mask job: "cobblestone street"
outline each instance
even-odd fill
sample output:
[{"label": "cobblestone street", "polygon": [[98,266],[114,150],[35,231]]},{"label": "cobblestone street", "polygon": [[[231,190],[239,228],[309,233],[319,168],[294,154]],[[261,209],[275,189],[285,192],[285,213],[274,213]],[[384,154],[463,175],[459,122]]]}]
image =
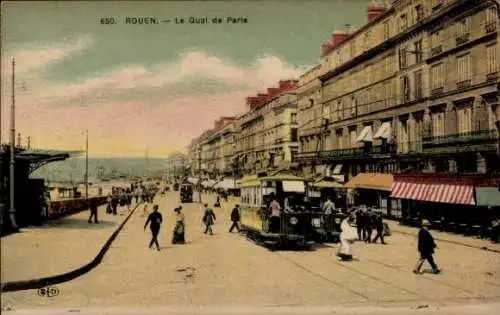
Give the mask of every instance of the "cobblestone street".
[{"label": "cobblestone street", "polygon": [[[223,209],[215,208],[217,219],[213,236],[203,234],[201,221],[202,207],[197,203],[183,205],[187,226],[187,245],[174,245],[170,243],[173,224],[173,208],[179,204],[178,195],[170,192],[168,198],[157,197],[165,222],[159,239],[162,251],[148,249],[150,230],[143,231],[144,218],[141,205],[125,226],[100,265],[89,273],[69,282],[57,285],[60,293],[57,297],[45,298],[38,296],[35,290],[21,291],[2,294],[2,307],[12,309],[51,308],[159,306],[325,306],[329,305],[438,306],[468,303],[487,303],[500,301],[500,254],[450,243],[438,242],[436,259],[443,272],[439,275],[426,274],[414,275],[411,271],[417,258],[415,237],[396,233],[388,239],[389,245],[355,243],[354,250],[359,261],[341,263],[336,259],[336,244],[318,245],[311,251],[288,251],[272,252],[249,241],[242,235],[228,233],[229,224],[228,215],[230,204],[223,204]],[[213,204],[213,196],[203,196],[209,203]]]}]

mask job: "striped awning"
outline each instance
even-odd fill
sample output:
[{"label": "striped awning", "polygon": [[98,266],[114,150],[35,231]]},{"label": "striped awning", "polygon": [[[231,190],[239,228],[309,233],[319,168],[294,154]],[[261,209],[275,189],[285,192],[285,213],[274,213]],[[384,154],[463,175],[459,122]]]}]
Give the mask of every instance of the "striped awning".
[{"label": "striped awning", "polygon": [[475,205],[474,194],[474,187],[467,185],[428,184],[403,182],[393,182],[391,198],[409,199],[441,203]]}]

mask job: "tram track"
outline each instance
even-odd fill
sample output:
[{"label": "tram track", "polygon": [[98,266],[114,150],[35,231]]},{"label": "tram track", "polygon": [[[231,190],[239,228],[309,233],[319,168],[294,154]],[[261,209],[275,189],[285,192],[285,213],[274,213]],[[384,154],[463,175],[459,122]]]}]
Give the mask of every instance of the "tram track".
[{"label": "tram track", "polygon": [[[404,287],[390,282],[385,280],[360,271],[354,268],[348,266],[344,263],[339,262],[334,260],[329,261],[336,265],[352,272],[370,279],[383,284],[389,287],[398,289],[401,291],[411,295],[415,297],[415,299],[411,299],[407,301],[426,301],[435,303],[438,305],[442,305],[442,303],[433,297],[422,294],[408,289]],[[367,301],[374,301],[370,297],[354,289],[349,287],[343,282],[335,281],[321,274],[286,256],[279,252],[274,252],[282,258],[287,261],[299,268],[334,285],[350,292],[365,299]],[[389,300],[383,300],[380,302],[389,302]]]},{"label": "tram track", "polygon": [[[370,259],[369,258],[365,258],[362,260],[366,261],[386,267],[391,269],[404,272],[408,272],[409,271],[400,267]],[[454,288],[462,290],[462,291],[474,294],[474,292],[459,286],[458,286],[444,282],[437,279],[432,278],[428,277],[425,277],[425,279],[438,283]],[[500,288],[500,284],[495,283],[487,281],[484,281],[483,283]],[[456,275],[461,275],[460,273],[446,270],[448,271],[445,272]]]},{"label": "tram track", "polygon": [[[428,277],[423,278],[425,279],[454,289],[457,289],[469,294],[475,294],[477,293],[466,288],[437,279],[432,278]],[[363,258],[363,261],[369,262],[387,268],[401,272],[408,273],[409,271],[400,267],[393,265],[381,262],[373,259],[367,258]],[[500,287],[500,285],[489,281],[483,281],[483,283],[496,287]],[[449,273],[457,275],[461,275],[460,273],[451,271]],[[326,246],[333,249],[335,248],[335,246],[324,244]],[[345,265],[339,264],[343,267],[347,267]],[[352,269],[354,268],[349,268]]]},{"label": "tram track", "polygon": [[273,252],[285,260],[306,272],[311,274],[319,278],[340,288],[348,291],[356,295],[357,296],[362,298],[369,302],[370,298],[364,294],[346,286],[345,284],[328,278],[312,270],[293,260],[289,258],[278,252]]}]

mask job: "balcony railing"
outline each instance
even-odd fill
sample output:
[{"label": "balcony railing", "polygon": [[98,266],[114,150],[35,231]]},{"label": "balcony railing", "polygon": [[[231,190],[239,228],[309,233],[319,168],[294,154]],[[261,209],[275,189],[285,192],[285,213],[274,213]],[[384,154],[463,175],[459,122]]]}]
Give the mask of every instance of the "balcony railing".
[{"label": "balcony railing", "polygon": [[431,57],[434,56],[435,56],[443,52],[443,48],[442,45],[437,45],[439,46],[436,46],[432,48],[431,49]]},{"label": "balcony railing", "polygon": [[331,159],[354,158],[367,157],[371,156],[380,155],[394,154],[398,151],[396,145],[392,144],[384,144],[386,145],[370,146],[365,146],[356,148],[338,149],[323,151],[316,152],[316,151],[309,152],[305,152],[297,153],[295,157],[297,161],[303,160],[324,159]]},{"label": "balcony railing", "polygon": [[487,75],[486,79],[488,82],[495,81],[496,81],[498,77],[498,73],[497,72],[493,72],[488,74]]},{"label": "balcony railing", "polygon": [[463,89],[471,86],[471,81],[469,78],[468,80],[464,80],[456,82],[457,89]]},{"label": "balcony railing", "polygon": [[435,88],[431,90],[431,95],[434,95],[432,96],[438,95],[444,92],[444,87],[438,87],[440,88]]},{"label": "balcony railing", "polygon": [[441,136],[425,137],[423,139],[423,144],[424,148],[432,146],[448,145],[455,144],[469,144],[488,141],[497,140],[498,138],[498,130],[479,130],[481,131],[476,131],[461,133],[454,134]]},{"label": "balcony railing", "polygon": [[456,37],[456,45],[458,46],[463,44],[469,41],[470,39],[470,33],[467,33]]},{"label": "balcony railing", "polygon": [[423,142],[421,141],[409,141],[405,142],[398,142],[397,145],[397,153],[400,154],[404,154],[421,153],[423,150]]},{"label": "balcony railing", "polygon": [[494,32],[496,30],[497,24],[496,26],[496,21],[492,21],[488,23],[485,26],[485,32],[488,33]]}]

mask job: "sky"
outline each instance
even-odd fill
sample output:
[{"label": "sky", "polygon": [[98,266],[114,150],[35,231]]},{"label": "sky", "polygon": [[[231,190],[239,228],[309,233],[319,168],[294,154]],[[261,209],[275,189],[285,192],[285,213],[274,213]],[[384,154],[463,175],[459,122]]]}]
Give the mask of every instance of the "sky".
[{"label": "sky", "polygon": [[[369,0],[282,1],[170,1],[56,2],[2,2],[2,65],[1,126],[3,143],[9,140],[12,79],[11,59],[15,57],[16,133],[21,132],[23,145],[30,136],[32,148],[43,148],[81,150],[85,148],[85,129],[89,134],[89,156],[112,157],[167,156],[174,151],[184,151],[191,140],[213,126],[215,120],[221,116],[237,115],[246,111],[245,99],[276,85],[279,79],[295,79],[319,61],[322,43],[330,41],[332,31],[343,28],[347,22],[356,28],[366,23],[366,8]],[[225,22],[228,16],[247,18],[247,23],[189,24],[189,17],[204,18],[221,17]],[[157,17],[159,24],[141,25],[124,24],[126,17]],[[101,18],[114,17],[115,24],[100,24]],[[176,24],[181,18],[185,19],[185,24]]]}]

